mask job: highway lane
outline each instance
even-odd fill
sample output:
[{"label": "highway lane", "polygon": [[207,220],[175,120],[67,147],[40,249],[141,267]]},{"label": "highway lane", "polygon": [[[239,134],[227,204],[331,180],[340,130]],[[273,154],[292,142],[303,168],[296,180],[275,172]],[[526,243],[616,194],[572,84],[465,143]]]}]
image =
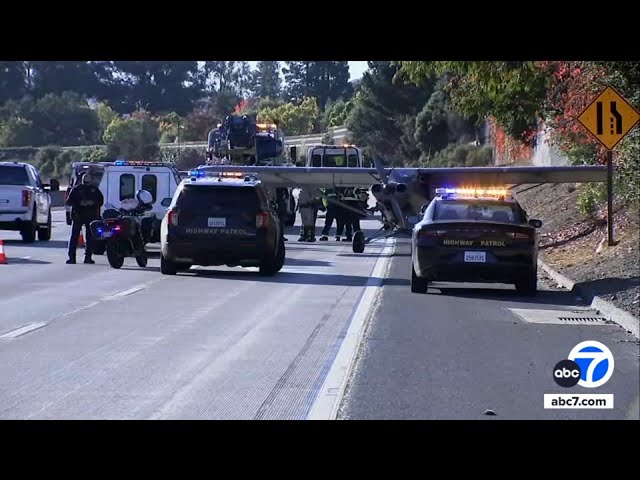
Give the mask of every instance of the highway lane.
[{"label": "highway lane", "polygon": [[[9,265],[0,265],[0,349],[0,419],[238,419],[305,418],[332,363],[354,309],[378,258],[353,254],[350,245],[332,242],[308,244],[295,242],[299,226],[290,231],[285,268],[273,278],[260,277],[254,269],[199,268],[175,277],[160,275],[158,254],[152,256],[146,269],[139,268],[131,258],[121,270],[110,269],[104,256],[96,256],[96,265],[65,265],[68,231],[62,211],[54,212],[54,230],[52,242],[22,244],[17,233],[1,232]],[[369,253],[382,250],[383,243],[370,245]],[[375,222],[367,221],[365,227],[376,228]]]},{"label": "highway lane", "polygon": [[[379,305],[368,327],[340,414],[341,419],[638,419],[639,377],[639,349],[637,341],[616,325],[556,325],[524,322],[512,309],[575,310],[580,303],[572,293],[547,287],[534,299],[518,298],[512,286],[503,285],[438,283],[425,295],[411,293],[408,285],[395,284],[382,286]],[[608,383],[593,390],[581,387],[565,388],[558,386],[552,378],[552,368],[561,360],[566,359],[573,347],[584,340],[599,340],[613,352],[616,369]],[[591,409],[543,409],[544,393],[613,393],[615,405],[613,410]],[[408,278],[410,271],[410,245],[407,239],[400,239],[387,276],[394,278]],[[484,415],[486,410],[495,411],[495,416]]]}]

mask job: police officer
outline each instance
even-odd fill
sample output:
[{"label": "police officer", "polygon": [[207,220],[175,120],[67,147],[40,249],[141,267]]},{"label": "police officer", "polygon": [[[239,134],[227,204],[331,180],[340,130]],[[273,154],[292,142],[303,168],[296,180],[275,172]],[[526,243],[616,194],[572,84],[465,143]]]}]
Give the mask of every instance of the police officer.
[{"label": "police officer", "polygon": [[315,242],[315,225],[317,216],[318,202],[314,187],[311,186],[300,189],[298,199],[298,209],[300,212],[302,225],[301,230],[301,234],[298,240],[300,242],[304,241],[311,242]]},{"label": "police officer", "polygon": [[[360,220],[361,214],[348,209],[344,209],[346,218],[345,219],[346,241],[352,241],[352,233],[360,230]],[[362,209],[362,205],[363,199],[361,189],[346,188],[342,200],[345,204],[345,205],[355,209]]]},{"label": "police officer", "polygon": [[[326,209],[325,223],[319,241],[328,241],[328,235],[335,219],[336,222],[336,232],[343,232],[344,224],[342,212],[343,210],[340,206],[333,203],[325,198],[323,198],[322,201]],[[338,200],[338,193],[337,189],[323,189],[327,197],[333,200]],[[339,236],[337,234],[335,239],[339,240]]]},{"label": "police officer", "polygon": [[286,229],[286,222],[285,220],[288,214],[288,209],[287,207],[290,200],[290,194],[288,188],[275,188],[276,196],[276,207],[278,214],[279,219],[281,226],[282,237],[284,241],[288,241],[285,235]]},{"label": "police officer", "polygon": [[90,222],[100,218],[100,208],[104,202],[104,198],[98,187],[93,184],[93,179],[89,173],[85,173],[82,178],[82,182],[76,185],[69,194],[66,204],[72,208],[71,212],[72,222],[71,235],[68,246],[68,257],[67,264],[75,264],[78,239],[83,225],[87,234],[86,242],[84,263],[94,264],[95,263],[92,259],[93,236],[90,227]]}]

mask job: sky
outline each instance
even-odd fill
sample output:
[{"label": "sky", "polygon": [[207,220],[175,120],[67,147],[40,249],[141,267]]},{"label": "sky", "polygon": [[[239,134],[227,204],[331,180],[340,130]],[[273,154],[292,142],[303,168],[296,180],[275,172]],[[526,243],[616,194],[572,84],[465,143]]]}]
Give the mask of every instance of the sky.
[{"label": "sky", "polygon": [[[368,68],[367,61],[349,61],[350,79],[353,80],[361,78],[363,74]],[[249,63],[253,69],[256,67],[257,61],[250,61]]]}]

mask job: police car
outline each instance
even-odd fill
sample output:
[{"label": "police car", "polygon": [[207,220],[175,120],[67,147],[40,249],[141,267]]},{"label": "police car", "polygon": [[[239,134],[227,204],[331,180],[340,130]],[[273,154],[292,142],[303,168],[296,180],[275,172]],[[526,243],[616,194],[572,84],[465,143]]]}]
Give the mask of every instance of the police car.
[{"label": "police car", "polygon": [[281,270],[285,260],[285,245],[281,224],[276,212],[272,209],[266,190],[257,177],[236,173],[208,173],[202,170],[193,170],[189,178],[181,182],[172,199],[161,225],[161,273],[171,275],[189,269],[192,265],[258,267],[261,275],[270,276]]},{"label": "police car", "polygon": [[507,189],[451,188],[437,188],[435,197],[423,210],[423,219],[414,226],[412,233],[412,258],[411,291],[415,293],[426,293],[430,281],[497,283],[513,283],[520,294],[535,295],[537,288],[538,229],[542,226],[541,220],[529,219],[526,213]]}]

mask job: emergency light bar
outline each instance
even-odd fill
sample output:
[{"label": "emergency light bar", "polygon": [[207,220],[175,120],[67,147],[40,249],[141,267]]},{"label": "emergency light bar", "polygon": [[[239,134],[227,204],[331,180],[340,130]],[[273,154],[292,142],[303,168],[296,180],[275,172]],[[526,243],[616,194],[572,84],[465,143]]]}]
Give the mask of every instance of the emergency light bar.
[{"label": "emergency light bar", "polygon": [[200,170],[196,169],[189,172],[189,176],[192,177],[202,178],[206,177],[217,178],[244,178],[248,176],[257,176],[253,173],[248,174],[240,172],[209,172],[205,170]]},{"label": "emergency light bar", "polygon": [[436,188],[435,192],[438,195],[456,195],[472,197],[510,197],[512,196],[510,192],[503,188],[485,188],[487,189],[479,188]]},{"label": "emergency light bar", "polygon": [[114,162],[114,166],[165,166],[169,165],[166,163],[158,162],[136,161],[132,161],[118,160]]}]

